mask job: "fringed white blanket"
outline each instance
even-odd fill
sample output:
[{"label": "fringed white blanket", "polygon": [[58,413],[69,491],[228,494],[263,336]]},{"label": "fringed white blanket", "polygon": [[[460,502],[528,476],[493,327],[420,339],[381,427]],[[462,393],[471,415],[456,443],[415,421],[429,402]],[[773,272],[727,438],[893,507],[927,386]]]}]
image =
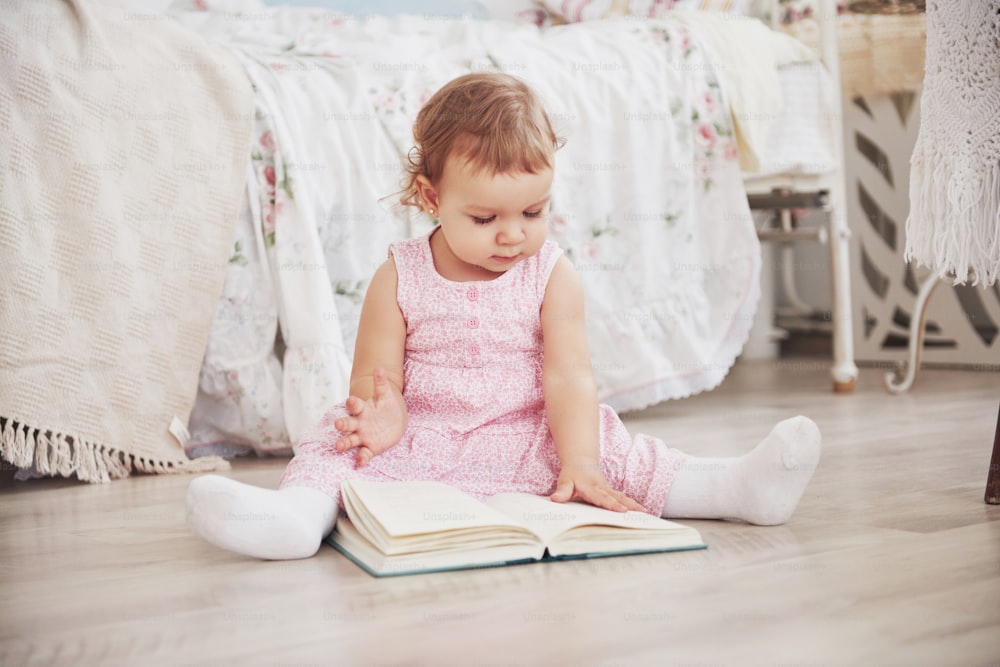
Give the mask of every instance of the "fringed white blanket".
[{"label": "fringed white blanket", "polygon": [[906,259],[955,276],[956,283],[991,285],[1000,277],[1000,40],[1000,0],[955,0],[928,3],[925,79],[921,102],[921,122],[917,142],[911,159],[910,212],[906,226]]},{"label": "fringed white blanket", "polygon": [[152,473],[209,470],[229,465],[217,458],[190,460],[183,449],[186,422],[195,398],[199,368],[225,269],[248,160],[253,104],[251,87],[231,55],[166,20],[130,12],[124,6],[78,1],[7,0],[0,17],[0,241],[0,456],[28,474],[72,476],[95,483],[127,476],[133,469]]}]

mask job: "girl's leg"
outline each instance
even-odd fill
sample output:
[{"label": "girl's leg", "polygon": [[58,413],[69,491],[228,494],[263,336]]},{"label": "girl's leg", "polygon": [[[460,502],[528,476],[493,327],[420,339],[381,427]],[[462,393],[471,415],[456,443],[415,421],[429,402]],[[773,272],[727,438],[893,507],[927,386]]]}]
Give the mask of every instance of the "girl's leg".
[{"label": "girl's leg", "polygon": [[318,550],[322,540],[334,527],[338,508],[336,501],[323,492],[305,486],[289,486],[274,490],[247,485],[219,475],[206,475],[192,480],[186,498],[188,523],[196,533],[207,541],[221,548],[251,557],[274,560],[299,559],[313,556]]},{"label": "girl's leg", "polygon": [[813,420],[800,416],[779,422],[766,438],[747,454],[733,458],[706,458],[688,457],[672,481],[662,513],[663,518],[714,519],[736,519],[759,525],[779,525],[788,520],[795,508],[818,463],[820,456],[820,433]]}]

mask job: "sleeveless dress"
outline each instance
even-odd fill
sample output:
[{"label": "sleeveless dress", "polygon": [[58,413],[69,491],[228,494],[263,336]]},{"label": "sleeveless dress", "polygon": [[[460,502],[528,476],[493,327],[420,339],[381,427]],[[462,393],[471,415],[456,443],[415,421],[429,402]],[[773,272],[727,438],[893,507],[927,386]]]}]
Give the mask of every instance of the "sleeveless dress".
[{"label": "sleeveless dress", "polygon": [[[281,481],[281,487],[304,486],[318,489],[340,502],[339,485],[344,479],[442,481],[480,499],[502,492],[520,492],[546,496],[554,492],[561,465],[547,424],[542,387],[542,332],[539,314],[547,282],[561,249],[548,240],[540,251],[490,281],[454,282],[443,278],[434,267],[429,241],[432,233],[390,245],[398,276],[397,301],[406,323],[404,366],[404,395],[408,410],[408,425],[399,443],[358,469],[355,450],[339,453],[332,446],[341,434],[333,425],[334,420],[347,415],[343,402],[332,407],[316,426],[302,436]],[[686,455],[647,435],[632,438],[610,406],[600,406],[600,465],[610,484],[643,505],[650,514],[660,515],[671,481]]]}]

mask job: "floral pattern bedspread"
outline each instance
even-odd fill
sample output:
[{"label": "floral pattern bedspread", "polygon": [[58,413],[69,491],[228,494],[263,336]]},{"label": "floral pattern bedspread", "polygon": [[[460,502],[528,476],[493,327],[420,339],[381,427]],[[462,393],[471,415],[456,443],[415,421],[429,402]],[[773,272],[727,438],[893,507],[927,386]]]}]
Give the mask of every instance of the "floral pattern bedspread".
[{"label": "floral pattern bedspread", "polygon": [[256,137],[244,206],[200,379],[200,392],[190,424],[189,454],[286,453],[300,431],[345,395],[360,307],[369,277],[385,257],[389,242],[429,231],[430,220],[395,206],[403,161],[412,142],[410,126],[423,101],[448,80],[469,71],[502,71],[524,78],[541,93],[559,134],[568,140],[557,154],[550,232],[579,270],[587,298],[588,336],[601,400],[622,412],[711,389],[721,382],[746,342],[759,294],[760,250],[744,190],[730,115],[711,65],[690,30],[669,20],[616,20],[543,28],[525,24],[409,17],[355,19],[312,10],[277,8],[244,13],[175,13],[175,19],[237,53],[257,91]]}]

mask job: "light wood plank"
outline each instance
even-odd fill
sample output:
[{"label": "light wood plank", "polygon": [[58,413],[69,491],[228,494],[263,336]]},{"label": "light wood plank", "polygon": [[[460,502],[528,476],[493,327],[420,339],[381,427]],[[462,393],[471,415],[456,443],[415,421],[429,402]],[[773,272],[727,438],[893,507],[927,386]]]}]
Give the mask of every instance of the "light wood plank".
[{"label": "light wood plank", "polygon": [[[717,391],[624,416],[631,431],[649,433],[695,455],[736,455],[752,447],[776,421],[799,413],[814,417],[824,434],[824,456],[794,518],[783,527],[762,528],[727,522],[694,522],[711,546],[707,551],[525,566],[378,580],[370,577],[330,548],[305,562],[258,562],[222,552],[194,538],[184,523],[183,496],[190,477],[140,476],[101,487],[62,479],[0,485],[0,665],[23,665],[508,665],[830,664],[985,665],[1000,662],[1000,508],[982,502],[1000,392],[1000,374],[925,369],[910,395],[889,397],[881,387],[881,370],[863,369],[856,393],[837,397],[828,392],[826,362],[797,359],[775,363],[739,363]],[[232,476],[254,484],[276,487],[285,460],[236,461]]]}]

